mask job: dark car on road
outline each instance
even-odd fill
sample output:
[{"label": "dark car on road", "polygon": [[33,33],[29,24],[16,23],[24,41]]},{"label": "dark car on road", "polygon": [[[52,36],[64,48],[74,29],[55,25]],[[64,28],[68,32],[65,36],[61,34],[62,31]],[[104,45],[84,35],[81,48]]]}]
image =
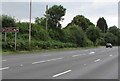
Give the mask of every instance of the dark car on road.
[{"label": "dark car on road", "polygon": [[111,43],[107,43],[106,46],[107,49],[108,47],[112,48],[112,44]]}]

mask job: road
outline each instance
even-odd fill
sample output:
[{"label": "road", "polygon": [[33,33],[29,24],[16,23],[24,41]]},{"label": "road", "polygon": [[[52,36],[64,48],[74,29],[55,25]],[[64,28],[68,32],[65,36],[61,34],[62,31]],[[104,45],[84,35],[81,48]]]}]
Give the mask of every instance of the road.
[{"label": "road", "polygon": [[2,59],[2,68],[0,68],[0,71],[2,71],[2,78],[5,79],[117,79],[118,77],[118,47],[109,48],[101,47],[100,48],[86,49],[69,50],[61,51],[43,52],[39,53],[25,54],[11,55],[3,56]]}]

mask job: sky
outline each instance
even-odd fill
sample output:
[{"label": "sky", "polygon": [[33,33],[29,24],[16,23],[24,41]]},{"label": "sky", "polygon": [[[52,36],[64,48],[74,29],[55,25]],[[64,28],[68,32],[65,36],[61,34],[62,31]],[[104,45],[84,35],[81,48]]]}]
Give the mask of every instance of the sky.
[{"label": "sky", "polygon": [[[64,17],[63,16],[64,20],[61,22],[62,26],[63,27],[64,27],[69,23],[70,23],[73,18],[77,15],[83,15],[87,18],[93,23],[96,25],[97,21],[100,17],[104,17],[107,22],[107,23],[109,27],[114,25],[118,26],[118,0],[108,0],[110,1],[101,0],[97,1],[99,0],[32,0],[32,22],[34,22],[34,19],[37,17],[44,17],[45,11],[45,7],[47,4],[50,8],[51,7],[54,5],[62,5],[65,9],[66,7],[66,13]],[[28,22],[29,20],[29,0],[11,0],[11,3],[9,0],[5,0],[3,1],[2,2],[2,10],[1,8],[0,13],[8,15],[13,17],[18,21],[24,22]]]}]

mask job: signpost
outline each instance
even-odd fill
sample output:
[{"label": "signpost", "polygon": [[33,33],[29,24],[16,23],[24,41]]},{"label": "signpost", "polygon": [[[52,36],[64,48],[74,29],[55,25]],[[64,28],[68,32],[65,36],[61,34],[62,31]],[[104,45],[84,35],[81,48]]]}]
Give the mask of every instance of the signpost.
[{"label": "signpost", "polygon": [[7,32],[14,32],[15,34],[15,52],[16,50],[16,44],[17,40],[16,42],[17,38],[16,40],[17,36],[17,32],[19,32],[19,28],[17,27],[11,27],[9,28],[0,28],[0,32],[4,32],[5,34],[5,42],[6,40],[6,36]]}]

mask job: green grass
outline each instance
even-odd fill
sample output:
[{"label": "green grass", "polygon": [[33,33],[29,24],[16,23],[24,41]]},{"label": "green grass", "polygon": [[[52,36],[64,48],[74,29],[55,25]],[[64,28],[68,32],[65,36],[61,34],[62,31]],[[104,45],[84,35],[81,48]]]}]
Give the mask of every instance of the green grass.
[{"label": "green grass", "polygon": [[96,47],[94,46],[91,47],[85,47],[71,48],[66,48],[52,49],[43,49],[37,50],[23,51],[2,51],[2,55],[9,55],[22,54],[27,54],[30,53],[28,54],[33,53],[43,52],[56,51],[61,51],[68,50],[72,50],[85,49],[97,48],[101,46]]}]

